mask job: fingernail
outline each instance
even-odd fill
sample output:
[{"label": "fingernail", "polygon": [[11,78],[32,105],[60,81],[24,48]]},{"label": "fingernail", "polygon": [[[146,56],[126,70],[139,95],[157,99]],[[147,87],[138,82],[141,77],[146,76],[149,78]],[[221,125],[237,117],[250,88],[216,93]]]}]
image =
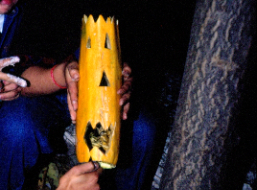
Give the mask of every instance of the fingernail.
[{"label": "fingernail", "polygon": [[127,118],[127,114],[124,113],[123,116],[123,120],[126,120]]},{"label": "fingernail", "polygon": [[72,115],[70,115],[71,120],[74,125],[75,120],[76,121],[74,116]]},{"label": "fingernail", "polygon": [[92,163],[94,167],[93,171],[95,171],[99,169],[100,168],[100,164],[96,161],[92,161]]},{"label": "fingernail", "polygon": [[119,101],[119,105],[122,106],[123,104],[123,100],[122,99]]},{"label": "fingernail", "polygon": [[79,79],[79,75],[77,74],[76,73],[73,77],[73,81],[74,79],[75,81]]},{"label": "fingernail", "polygon": [[72,103],[72,105],[75,112],[77,109],[77,100],[73,100]]},{"label": "fingernail", "polygon": [[122,71],[122,74],[125,76],[129,76],[129,73],[125,71]]}]

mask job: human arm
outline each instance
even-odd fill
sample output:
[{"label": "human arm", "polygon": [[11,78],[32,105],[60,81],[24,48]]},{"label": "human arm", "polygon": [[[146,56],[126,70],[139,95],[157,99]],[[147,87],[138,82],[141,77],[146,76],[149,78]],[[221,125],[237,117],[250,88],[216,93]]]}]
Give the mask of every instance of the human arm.
[{"label": "human arm", "polygon": [[[32,66],[27,69],[23,72],[21,76],[27,80],[29,81],[29,83],[28,87],[22,89],[22,95],[27,96],[35,96],[42,95],[51,94],[60,90],[60,87],[57,86],[54,82],[54,81],[58,84],[66,88],[66,82],[64,72],[65,74],[66,63],[62,63],[53,68],[46,68],[38,66]],[[53,81],[53,76],[54,78],[54,80]],[[52,71],[52,76],[51,74]]]},{"label": "human arm", "polygon": [[59,182],[59,186],[58,186],[57,190],[82,190],[99,190],[100,188],[98,182],[99,175],[102,171],[102,170],[97,162],[89,162],[79,165],[75,166],[71,169],[63,176],[61,178]]}]

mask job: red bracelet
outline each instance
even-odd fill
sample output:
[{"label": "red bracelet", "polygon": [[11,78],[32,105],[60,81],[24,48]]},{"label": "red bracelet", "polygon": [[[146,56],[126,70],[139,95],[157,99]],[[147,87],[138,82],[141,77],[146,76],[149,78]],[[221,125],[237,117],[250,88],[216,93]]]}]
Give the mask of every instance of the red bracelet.
[{"label": "red bracelet", "polygon": [[50,73],[51,73],[51,77],[55,85],[59,87],[61,89],[66,89],[67,87],[59,85],[55,80],[54,77],[54,73],[53,75],[54,69],[55,69],[57,65],[56,64],[53,68],[52,66]]}]

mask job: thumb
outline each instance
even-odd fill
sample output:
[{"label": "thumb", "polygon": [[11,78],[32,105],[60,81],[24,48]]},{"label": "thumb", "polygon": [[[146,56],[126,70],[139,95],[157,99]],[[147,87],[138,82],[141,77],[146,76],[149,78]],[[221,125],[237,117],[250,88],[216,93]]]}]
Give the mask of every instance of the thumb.
[{"label": "thumb", "polygon": [[75,61],[70,62],[67,66],[67,69],[70,76],[73,81],[78,81],[79,79],[79,78],[78,63]]},{"label": "thumb", "polygon": [[18,86],[25,87],[27,86],[27,81],[19,77],[15,76],[11,74],[5,73],[0,72],[0,80],[7,81],[12,83],[16,83]]},{"label": "thumb", "polygon": [[90,162],[84,163],[80,165],[78,165],[72,168],[70,171],[71,172],[75,175],[81,175],[81,174],[93,172],[99,169],[100,167],[99,163],[97,162],[92,161]]}]

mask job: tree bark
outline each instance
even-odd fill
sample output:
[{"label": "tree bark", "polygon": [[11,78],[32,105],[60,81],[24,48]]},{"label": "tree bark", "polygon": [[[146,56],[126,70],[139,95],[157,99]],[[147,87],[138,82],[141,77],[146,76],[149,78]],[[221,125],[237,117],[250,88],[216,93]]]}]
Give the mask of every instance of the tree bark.
[{"label": "tree bark", "polygon": [[224,168],[229,152],[238,141],[237,136],[233,134],[241,91],[248,62],[249,51],[252,44],[255,31],[253,28],[255,16],[255,0],[198,0],[197,2],[191,34],[188,52],[176,114],[169,147],[168,157],[166,161],[160,185],[160,189],[179,190],[204,189],[202,190],[212,189],[216,190],[223,189],[222,182]]}]

